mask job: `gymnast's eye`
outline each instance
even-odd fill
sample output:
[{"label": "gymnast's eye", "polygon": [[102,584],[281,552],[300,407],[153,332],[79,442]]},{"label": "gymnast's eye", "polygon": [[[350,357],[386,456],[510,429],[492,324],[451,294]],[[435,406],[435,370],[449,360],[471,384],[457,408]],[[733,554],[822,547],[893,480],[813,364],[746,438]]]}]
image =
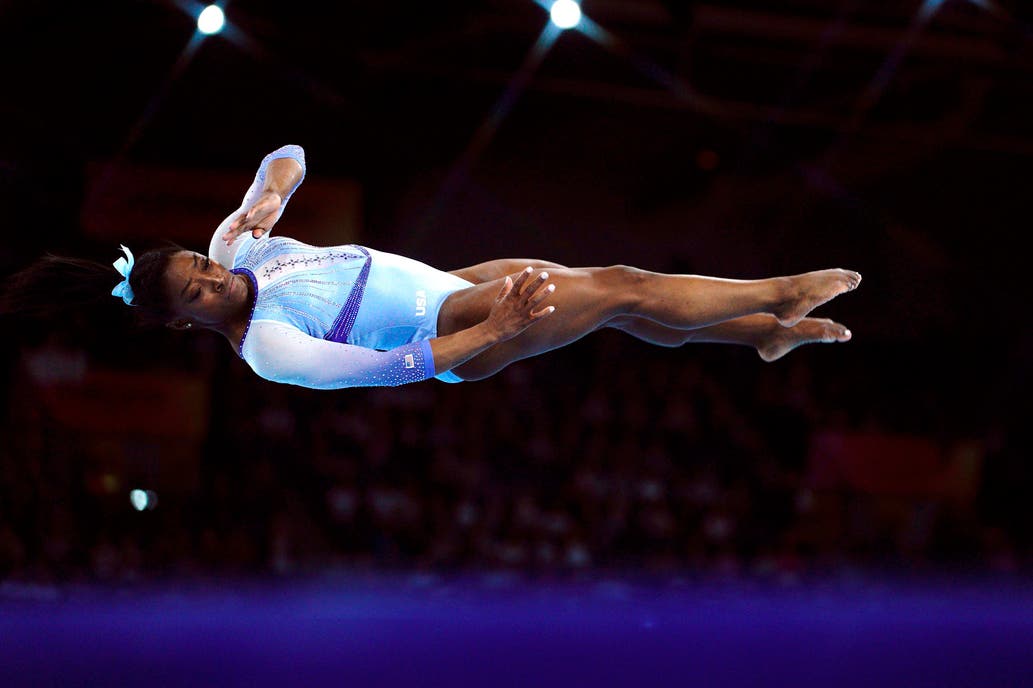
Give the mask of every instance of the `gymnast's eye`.
[{"label": "gymnast's eye", "polygon": [[203,269],[206,271],[210,268],[211,261],[210,258],[205,258],[204,267]]}]

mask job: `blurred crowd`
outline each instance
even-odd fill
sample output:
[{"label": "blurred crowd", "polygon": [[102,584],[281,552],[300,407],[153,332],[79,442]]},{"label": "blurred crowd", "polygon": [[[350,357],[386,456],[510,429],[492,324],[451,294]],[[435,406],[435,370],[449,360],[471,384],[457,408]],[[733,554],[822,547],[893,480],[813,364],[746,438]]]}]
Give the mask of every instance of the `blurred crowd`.
[{"label": "blurred crowd", "polygon": [[[115,477],[107,490],[77,453],[77,436],[44,418],[6,429],[11,440],[0,455],[0,580],[134,582],[174,577],[302,574],[331,567],[431,571],[504,570],[560,577],[602,571],[684,572],[711,579],[759,578],[787,583],[857,568],[882,567],[917,573],[957,569],[1012,574],[1033,571],[1033,520],[1026,505],[1033,478],[1021,424],[987,406],[976,419],[966,404],[951,404],[945,394],[971,395],[946,378],[942,386],[914,378],[913,358],[929,354],[904,346],[876,377],[868,365],[881,354],[860,344],[807,347],[774,364],[763,364],[752,349],[710,345],[661,349],[608,330],[558,351],[513,365],[489,380],[451,385],[434,380],[395,388],[315,391],[268,383],[254,376],[220,341],[202,340],[181,361],[204,369],[211,378],[211,418],[191,489],[154,486],[158,506],[136,512],[126,494],[131,484]],[[877,494],[849,484],[823,483],[815,437],[839,431],[922,437],[940,450],[945,471],[962,464],[961,486],[939,493]],[[12,408],[26,377],[67,376],[94,362],[68,344],[55,350],[28,349],[9,384]]]}]

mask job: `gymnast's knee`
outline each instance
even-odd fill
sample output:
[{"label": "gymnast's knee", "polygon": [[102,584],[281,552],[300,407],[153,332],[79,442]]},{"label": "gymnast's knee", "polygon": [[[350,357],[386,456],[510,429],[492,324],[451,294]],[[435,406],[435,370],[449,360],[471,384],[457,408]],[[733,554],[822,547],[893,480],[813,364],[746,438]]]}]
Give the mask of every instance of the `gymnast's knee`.
[{"label": "gymnast's knee", "polygon": [[618,264],[599,268],[595,278],[610,287],[625,289],[636,289],[645,285],[652,273],[629,265]]},{"label": "gymnast's knee", "polygon": [[593,282],[599,287],[612,311],[612,315],[630,314],[635,312],[642,303],[646,295],[645,287],[651,276],[650,272],[627,265],[612,265],[593,269]]}]

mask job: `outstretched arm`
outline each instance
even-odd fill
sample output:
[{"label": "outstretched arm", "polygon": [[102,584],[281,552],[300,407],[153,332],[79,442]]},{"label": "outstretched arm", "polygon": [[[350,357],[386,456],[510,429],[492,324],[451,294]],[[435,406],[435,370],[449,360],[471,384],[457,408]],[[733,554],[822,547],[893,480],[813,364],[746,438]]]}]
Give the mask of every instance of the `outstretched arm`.
[{"label": "outstretched arm", "polygon": [[239,244],[234,240],[243,233],[250,231],[252,237],[256,239],[269,232],[282,213],[289,199],[305,177],[305,161],[304,150],[299,146],[287,144],[266,156],[262,161],[253,181],[246,193],[240,207],[224,219],[216,229],[210,242],[209,256],[226,267],[230,267]]},{"label": "outstretched arm", "polygon": [[449,273],[476,284],[491,281],[516,273],[528,266],[537,270],[561,268],[566,267],[553,262],[530,259],[498,259],[451,271]]}]

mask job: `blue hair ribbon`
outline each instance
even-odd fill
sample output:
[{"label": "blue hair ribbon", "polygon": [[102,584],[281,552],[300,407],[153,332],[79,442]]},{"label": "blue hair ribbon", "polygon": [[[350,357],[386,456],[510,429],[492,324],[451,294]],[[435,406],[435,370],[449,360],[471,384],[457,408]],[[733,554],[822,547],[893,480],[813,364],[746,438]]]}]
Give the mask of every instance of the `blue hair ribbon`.
[{"label": "blue hair ribbon", "polygon": [[129,283],[130,274],[135,262],[132,252],[125,245],[120,245],[121,249],[125,252],[126,257],[121,257],[114,262],[113,266],[124,279],[111,292],[113,296],[121,297],[127,305],[131,305],[134,297],[134,293]]}]

